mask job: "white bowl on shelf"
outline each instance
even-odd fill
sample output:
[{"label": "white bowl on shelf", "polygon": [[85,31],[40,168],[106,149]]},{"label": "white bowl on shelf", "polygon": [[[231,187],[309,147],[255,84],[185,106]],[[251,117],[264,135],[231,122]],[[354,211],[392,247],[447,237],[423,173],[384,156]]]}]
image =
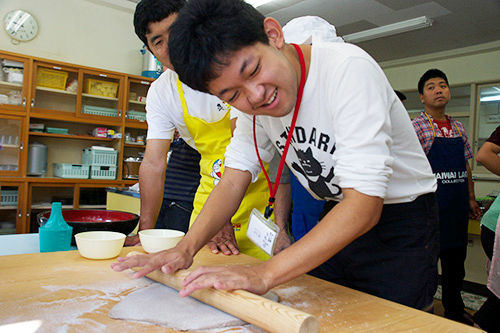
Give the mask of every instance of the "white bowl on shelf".
[{"label": "white bowl on shelf", "polygon": [[175,247],[180,240],[184,237],[185,233],[181,231],[170,229],[147,229],[139,231],[140,242],[143,248],[147,253],[154,253],[158,252]]},{"label": "white bowl on shelf", "polygon": [[123,247],[125,241],[126,235],[122,233],[110,231],[89,231],[76,234],[75,239],[78,250],[83,257],[90,259],[109,259],[117,257],[120,253]]}]

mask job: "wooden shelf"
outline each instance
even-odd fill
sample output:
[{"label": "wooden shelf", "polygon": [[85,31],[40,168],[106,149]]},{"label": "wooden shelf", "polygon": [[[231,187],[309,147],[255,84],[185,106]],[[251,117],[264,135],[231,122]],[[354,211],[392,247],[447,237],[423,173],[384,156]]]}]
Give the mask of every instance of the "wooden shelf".
[{"label": "wooden shelf", "polygon": [[0,143],[0,147],[1,146],[4,148],[11,148],[18,149],[20,148],[19,144],[15,145],[17,144],[4,144]]},{"label": "wooden shelf", "polygon": [[147,122],[143,122],[131,120],[127,119],[125,125],[125,127],[129,128],[142,129],[147,129]]},{"label": "wooden shelf", "polygon": [[136,144],[130,143],[126,143],[125,142],[124,147],[137,148],[144,148],[147,146],[144,144]]},{"label": "wooden shelf", "polygon": [[114,126],[121,126],[122,124],[121,118],[117,117],[108,117],[113,119],[109,119],[104,118],[99,120],[86,118],[76,117],[76,113],[71,113],[67,112],[69,115],[65,115],[66,112],[60,112],[56,115],[52,114],[45,114],[41,112],[31,112],[31,118],[51,120],[68,122],[73,123],[77,123],[97,125]]},{"label": "wooden shelf", "polygon": [[23,85],[18,83],[14,83],[5,81],[0,81],[0,86],[11,87],[22,89],[22,87]]},{"label": "wooden shelf", "polygon": [[115,186],[125,182],[125,180],[121,180],[113,179],[115,180],[91,179],[65,178],[50,177],[26,177],[25,180],[29,180],[30,183],[37,184],[82,184],[89,185],[87,184],[98,185],[103,185]]},{"label": "wooden shelf", "polygon": [[106,205],[79,205],[79,209],[106,209]]},{"label": "wooden shelf", "polygon": [[[31,210],[50,210],[51,208],[51,203],[49,202],[45,202],[41,203],[33,203],[31,206]],[[73,205],[62,205],[62,209],[72,209],[73,207]]]},{"label": "wooden shelf", "polygon": [[71,92],[63,90],[50,88],[44,87],[36,87],[36,90],[48,92],[60,94],[72,95],[76,96],[78,94],[75,92]]},{"label": "wooden shelf", "polygon": [[4,206],[0,206],[0,211],[3,210],[17,210],[17,208],[19,207],[10,205],[6,205]]},{"label": "wooden shelf", "polygon": [[87,135],[83,135],[61,134],[57,134],[41,132],[29,132],[29,135],[32,136],[48,137],[57,138],[67,139],[84,140],[97,141],[114,142],[119,141],[122,139],[105,138],[95,137]]},{"label": "wooden shelf", "polygon": [[108,97],[103,96],[95,95],[84,93],[82,93],[82,96],[85,97],[96,99],[108,100],[112,101],[116,101],[120,100],[118,98]]},{"label": "wooden shelf", "polygon": [[146,105],[146,102],[144,102],[133,100],[129,100],[129,104],[130,103],[141,105]]}]

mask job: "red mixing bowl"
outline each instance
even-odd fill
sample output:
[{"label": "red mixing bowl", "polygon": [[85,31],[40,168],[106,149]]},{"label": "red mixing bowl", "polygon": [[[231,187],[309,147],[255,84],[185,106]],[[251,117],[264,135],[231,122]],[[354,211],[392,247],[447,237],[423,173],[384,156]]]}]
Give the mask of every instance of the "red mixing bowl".
[{"label": "red mixing bowl", "polygon": [[[130,234],[135,228],[139,221],[139,216],[135,214],[126,212],[105,210],[68,209],[70,210],[62,210],[64,220],[73,228],[72,244],[75,245],[74,235],[81,232],[90,231],[113,231],[122,233],[126,235]],[[50,216],[50,210],[37,214],[37,220],[40,226],[43,226],[47,221]]]}]

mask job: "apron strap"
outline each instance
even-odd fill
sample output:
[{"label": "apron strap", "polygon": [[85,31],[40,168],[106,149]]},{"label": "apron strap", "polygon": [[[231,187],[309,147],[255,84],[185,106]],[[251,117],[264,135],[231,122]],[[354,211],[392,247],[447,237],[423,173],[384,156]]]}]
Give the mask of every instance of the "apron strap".
[{"label": "apron strap", "polygon": [[[428,119],[429,123],[430,123],[434,138],[435,136],[436,138],[436,134],[435,129],[433,123],[433,121],[431,120],[429,115],[425,112],[424,112],[426,116]],[[462,136],[462,134],[460,130],[456,124],[457,123],[453,123],[453,124],[457,130],[460,136],[461,138]],[[450,122],[451,124],[451,121]]]},{"label": "apron strap", "polygon": [[179,94],[181,103],[183,110],[184,115],[187,115],[188,112],[187,105],[184,94],[182,86],[182,82],[180,80],[178,76],[177,78],[177,87]]}]

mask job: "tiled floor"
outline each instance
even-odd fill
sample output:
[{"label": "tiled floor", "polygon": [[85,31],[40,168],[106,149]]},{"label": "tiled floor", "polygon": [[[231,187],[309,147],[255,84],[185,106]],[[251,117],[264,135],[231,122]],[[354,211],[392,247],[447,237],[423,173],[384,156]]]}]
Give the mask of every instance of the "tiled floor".
[{"label": "tiled floor", "polygon": [[[486,297],[462,291],[462,298],[467,309],[472,310],[472,312],[479,310],[479,309],[486,299]],[[440,303],[441,305],[440,299],[441,301],[441,286],[439,285],[436,293],[434,297],[435,298],[435,302],[434,303],[436,309],[436,302]],[[435,309],[435,312],[437,315],[436,311]],[[442,304],[441,306],[442,309]]]},{"label": "tiled floor", "polygon": [[[444,309],[442,305],[441,300],[435,299],[434,300],[434,314],[439,316],[444,317]],[[469,314],[474,315],[474,314],[476,311],[477,310],[472,310],[468,308],[466,308],[466,310]]]},{"label": "tiled floor", "polygon": [[[466,307],[467,312],[472,315],[479,309],[486,299],[486,297],[469,293],[467,292],[462,292],[462,298]],[[434,298],[434,314],[439,316],[444,317],[444,309],[442,305],[441,298],[441,287],[439,284],[436,294]]]}]

